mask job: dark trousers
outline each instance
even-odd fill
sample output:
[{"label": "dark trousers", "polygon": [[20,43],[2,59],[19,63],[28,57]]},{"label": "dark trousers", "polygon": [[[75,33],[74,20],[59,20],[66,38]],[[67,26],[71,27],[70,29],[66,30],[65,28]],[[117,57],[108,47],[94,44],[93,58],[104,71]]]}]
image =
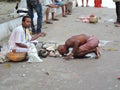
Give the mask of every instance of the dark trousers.
[{"label": "dark trousers", "polygon": [[[28,6],[28,14],[31,18],[31,24],[32,32],[36,33],[40,33],[41,32],[42,24],[42,5],[38,3],[37,5],[31,5],[29,1],[30,0],[26,0],[29,2],[27,2]],[[35,27],[33,19],[34,19],[34,9],[36,12],[38,17],[37,18],[37,30],[35,30]]]},{"label": "dark trousers", "polygon": [[116,12],[117,20],[116,21],[120,23],[120,2],[116,2],[115,5],[116,3]]}]

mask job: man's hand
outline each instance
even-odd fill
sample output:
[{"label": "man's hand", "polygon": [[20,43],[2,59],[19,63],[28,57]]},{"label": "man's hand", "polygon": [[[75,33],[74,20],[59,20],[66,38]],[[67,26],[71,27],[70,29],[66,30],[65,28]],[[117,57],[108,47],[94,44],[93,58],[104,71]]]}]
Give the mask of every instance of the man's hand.
[{"label": "man's hand", "polygon": [[46,36],[46,33],[42,32],[38,34],[40,38],[40,35],[42,37]]},{"label": "man's hand", "polygon": [[49,4],[51,5],[46,5],[52,8],[59,8],[59,6],[54,4]]},{"label": "man's hand", "polygon": [[71,55],[69,55],[63,58],[67,60],[75,58],[72,56],[74,55],[69,54]]}]

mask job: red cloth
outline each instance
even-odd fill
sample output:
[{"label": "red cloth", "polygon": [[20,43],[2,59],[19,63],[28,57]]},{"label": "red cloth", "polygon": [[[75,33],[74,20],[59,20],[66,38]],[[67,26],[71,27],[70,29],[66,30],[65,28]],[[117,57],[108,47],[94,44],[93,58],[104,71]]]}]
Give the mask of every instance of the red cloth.
[{"label": "red cloth", "polygon": [[102,1],[103,0],[94,0],[94,7],[101,7]]}]

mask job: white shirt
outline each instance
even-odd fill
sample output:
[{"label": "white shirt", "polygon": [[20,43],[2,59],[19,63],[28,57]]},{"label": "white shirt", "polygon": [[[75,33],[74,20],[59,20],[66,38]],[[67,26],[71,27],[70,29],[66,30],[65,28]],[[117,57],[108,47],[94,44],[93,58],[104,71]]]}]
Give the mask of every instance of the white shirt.
[{"label": "white shirt", "polygon": [[43,0],[43,4],[46,5],[48,5],[53,4],[52,0]]},{"label": "white shirt", "polygon": [[[22,48],[17,46],[16,43],[22,43],[26,45],[30,42],[26,41],[25,36],[25,31],[23,27],[21,26],[23,25],[19,26],[13,30],[13,31],[10,37],[9,41],[10,49],[16,49],[17,52],[25,52],[29,49],[25,48]],[[29,33],[28,37],[29,41],[31,40],[31,36]]]}]

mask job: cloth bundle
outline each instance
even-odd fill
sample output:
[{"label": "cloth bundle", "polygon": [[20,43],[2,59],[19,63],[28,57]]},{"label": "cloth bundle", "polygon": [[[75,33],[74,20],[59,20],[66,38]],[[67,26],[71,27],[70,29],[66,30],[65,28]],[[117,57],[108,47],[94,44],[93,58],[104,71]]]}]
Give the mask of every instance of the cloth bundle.
[{"label": "cloth bundle", "polygon": [[38,56],[37,50],[34,44],[32,43],[30,43],[28,49],[28,54],[29,60],[26,62],[43,62],[43,60],[39,58],[41,57]]}]

